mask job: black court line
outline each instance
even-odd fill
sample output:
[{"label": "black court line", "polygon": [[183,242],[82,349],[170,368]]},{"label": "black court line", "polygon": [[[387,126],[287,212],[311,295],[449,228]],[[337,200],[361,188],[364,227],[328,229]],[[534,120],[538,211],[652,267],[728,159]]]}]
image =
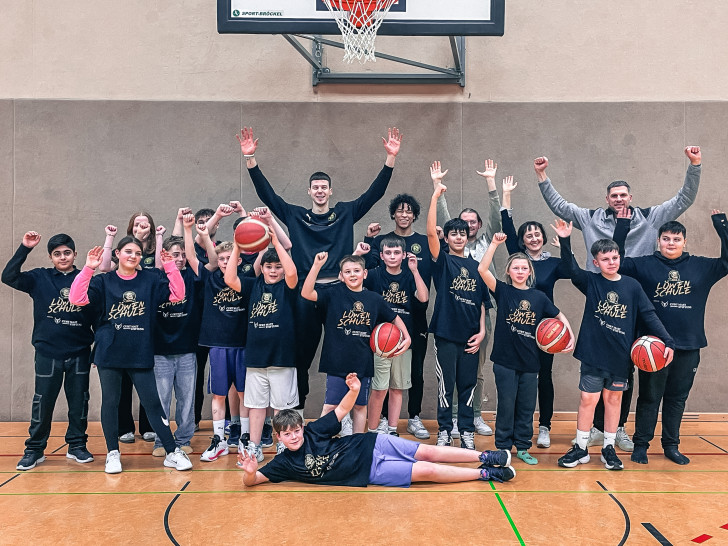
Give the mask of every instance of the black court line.
[{"label": "black court line", "polygon": [[20,474],[19,472],[18,474],[16,474],[1,484],[0,483],[0,487],[2,487],[11,481],[21,475]]},{"label": "black court line", "polygon": [[713,446],[725,453],[728,453],[728,451],[710,441],[705,438],[701,436],[698,437],[703,440]]},{"label": "black court line", "polygon": [[60,447],[50,453],[54,454],[61,450],[63,448],[69,444],[65,443],[60,446]]},{"label": "black court line", "polygon": [[[176,546],[180,546],[178,542],[175,539],[169,527],[169,515],[172,507],[176,501],[180,496],[179,492],[172,500],[168,506],[165,512],[164,517],[164,525],[166,533],[172,544]],[[187,481],[181,489],[180,491],[184,491],[191,482]]]},{"label": "black court line", "polygon": [[661,545],[666,546],[673,546],[671,542],[663,535],[650,523],[644,523],[643,521],[642,525]]},{"label": "black court line", "polygon": [[[620,508],[624,516],[625,522],[625,530],[623,536],[621,540],[618,544],[618,546],[622,546],[625,544],[628,537],[630,533],[630,519],[628,514],[626,510],[619,500],[617,500],[615,496],[609,493],[609,498],[610,496]],[[605,491],[609,490],[599,481],[595,482]]]}]

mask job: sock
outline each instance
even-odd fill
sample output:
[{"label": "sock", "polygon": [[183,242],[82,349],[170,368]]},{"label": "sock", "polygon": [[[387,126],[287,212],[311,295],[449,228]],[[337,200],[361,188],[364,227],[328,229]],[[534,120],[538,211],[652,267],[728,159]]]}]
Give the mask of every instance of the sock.
[{"label": "sock", "polygon": [[224,439],[225,420],[223,419],[221,420],[213,420],[213,434],[218,436],[220,439]]},{"label": "sock", "polygon": [[581,431],[577,429],[576,437],[577,443],[580,449],[586,450],[589,437],[590,433],[589,431]]},{"label": "sock", "polygon": [[377,429],[374,429],[368,428],[368,432],[372,433],[376,433],[377,431]]},{"label": "sock", "polygon": [[249,418],[240,418],[241,430],[241,434],[250,433],[250,422]]},{"label": "sock", "polygon": [[604,438],[603,447],[611,446],[614,447],[616,438],[616,432],[609,432],[605,431],[604,434]]},{"label": "sock", "polygon": [[231,421],[230,419],[231,424],[240,424],[241,420],[239,415],[234,415],[232,416],[231,417]]}]

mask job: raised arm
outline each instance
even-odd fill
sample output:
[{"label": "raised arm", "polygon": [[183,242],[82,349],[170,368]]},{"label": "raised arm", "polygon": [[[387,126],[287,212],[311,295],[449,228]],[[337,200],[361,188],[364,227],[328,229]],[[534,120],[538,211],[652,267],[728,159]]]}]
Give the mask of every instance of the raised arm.
[{"label": "raised arm", "polygon": [[297,269],[291,257],[278,237],[276,230],[271,231],[271,241],[277,253],[285,275],[285,281],[288,287],[292,289],[296,288],[298,284],[298,278]]},{"label": "raised arm", "polygon": [[[215,246],[210,237],[207,224],[199,225],[195,224],[197,234],[196,238],[204,249],[208,259],[208,263],[203,266],[210,271],[215,271],[218,267],[218,257],[215,251]],[[195,252],[195,260],[197,256]]]},{"label": "raised arm", "polygon": [[170,253],[163,249],[161,249],[160,257],[162,267],[169,281],[169,301],[174,303],[181,301],[185,298],[185,286],[184,281],[178,268],[177,268],[173,258]]},{"label": "raised arm", "polygon": [[198,276],[200,276],[199,267],[199,260],[198,260],[194,245],[194,239],[192,233],[192,227],[195,223],[195,218],[193,214],[190,213],[183,216],[184,241],[185,247],[185,252],[188,264],[192,271]]},{"label": "raised arm", "polygon": [[112,259],[114,239],[115,239],[117,232],[116,226],[110,225],[105,226],[105,240],[103,246],[103,250],[102,259],[98,269],[102,272],[107,272],[113,270],[113,264]]},{"label": "raised arm", "polygon": [[334,410],[334,411],[339,422],[353,409],[361,387],[360,381],[355,373],[349,373],[345,380],[349,390]]},{"label": "raised arm", "polygon": [[572,223],[568,224],[562,220],[556,219],[554,224],[551,225],[558,235],[560,244],[561,264],[564,273],[581,292],[585,293],[589,273],[579,267],[573,254],[570,243],[570,235],[572,231]]},{"label": "raised arm", "polygon": [[176,217],[172,232],[172,236],[183,237],[183,219],[184,215],[193,213],[189,207],[183,207],[178,209],[177,217]]},{"label": "raised arm", "polygon": [[422,303],[427,303],[429,298],[429,291],[427,286],[421,276],[418,269],[418,260],[415,254],[411,253],[407,253],[407,265],[412,273],[415,281],[416,291],[415,295],[416,299]]},{"label": "raised arm", "polygon": [[234,239],[233,243],[233,247],[224,275],[224,280],[226,285],[233,290],[239,293],[242,291],[242,284],[238,274],[237,265],[240,259],[240,249],[238,243]]},{"label": "raised arm", "polygon": [[702,155],[699,147],[695,146],[689,146],[685,148],[684,152],[690,161],[685,177],[683,186],[674,197],[661,204],[654,206],[649,209],[648,219],[653,226],[657,227],[661,226],[664,222],[675,220],[693,204],[697,195],[700,181]]},{"label": "raised arm", "polygon": [[88,288],[95,271],[101,263],[103,250],[99,245],[89,250],[87,254],[86,265],[74,279],[71,285],[68,298],[70,303],[79,306],[84,306],[90,303],[88,295]]},{"label": "raised arm", "polygon": [[[495,177],[497,169],[497,163],[488,158],[485,162],[484,171],[476,171],[478,175],[483,176],[486,180],[488,190],[489,206],[488,223],[485,230],[485,234],[486,240],[491,240],[493,235],[502,231],[500,210],[501,206],[500,199],[496,187]],[[512,176],[509,178],[512,180]]]},{"label": "raised arm", "polygon": [[156,227],[155,238],[156,238],[155,251],[155,267],[158,268],[163,269],[163,263],[161,258],[161,254],[164,240],[164,236],[166,232],[166,228],[161,225]]},{"label": "raised arm", "polygon": [[720,239],[721,245],[721,260],[724,270],[728,271],[728,222],[726,218],[726,214],[714,208],[711,213],[711,218],[715,229]]},{"label": "raised arm", "polygon": [[436,261],[439,256],[441,246],[437,231],[437,210],[439,198],[447,191],[447,187],[442,183],[443,177],[447,174],[448,170],[442,171],[440,161],[434,161],[430,168],[431,176],[434,186],[434,191],[431,200],[426,222],[428,242],[432,259]]},{"label": "raised arm", "polygon": [[216,209],[214,214],[207,221],[205,225],[207,229],[211,231],[219,224],[222,219],[231,215],[235,212],[235,208],[227,203],[221,203]]},{"label": "raised arm", "polygon": [[580,207],[572,203],[566,201],[554,188],[550,180],[545,171],[548,165],[548,159],[545,157],[540,157],[534,160],[534,166],[539,182],[539,188],[546,203],[554,214],[567,221],[572,222],[574,227],[580,229],[587,224],[590,217],[590,213],[589,209]]},{"label": "raised arm", "polygon": [[259,219],[268,225],[271,231],[275,232],[276,235],[282,246],[285,250],[289,250],[292,248],[292,244],[288,236],[273,216],[267,207],[257,207],[251,211],[251,216],[257,215]]},{"label": "raised arm", "polygon": [[502,233],[497,233],[493,235],[492,243],[488,247],[478,267],[478,271],[490,291],[495,291],[497,282],[495,277],[489,269],[498,246],[506,240],[507,238],[506,234]]},{"label": "raised arm", "polygon": [[390,182],[396,156],[399,153],[402,135],[396,127],[388,129],[388,139],[382,138],[387,156],[384,166],[368,189],[358,198],[354,202],[354,221],[356,222],[363,218],[372,207],[383,197]]},{"label": "raised arm", "polygon": [[315,283],[321,269],[328,259],[328,252],[320,252],[315,257],[311,268],[305,280],[301,289],[301,296],[306,299],[312,301],[318,301],[318,295],[315,289]]},{"label": "raised arm", "polygon": [[514,181],[511,175],[502,180],[503,200],[503,210],[501,210],[501,221],[503,233],[507,234],[506,245],[509,255],[521,251],[520,245],[517,239],[517,234],[512,217],[512,204],[511,193],[517,186],[517,182]]}]

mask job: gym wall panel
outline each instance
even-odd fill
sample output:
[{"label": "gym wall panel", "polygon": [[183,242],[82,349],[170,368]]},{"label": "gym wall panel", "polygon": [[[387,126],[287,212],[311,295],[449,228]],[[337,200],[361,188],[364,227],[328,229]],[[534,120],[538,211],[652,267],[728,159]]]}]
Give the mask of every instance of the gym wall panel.
[{"label": "gym wall panel", "polygon": [[[15,220],[13,202],[13,126],[14,122],[13,101],[0,100],[0,200],[4,205],[6,223],[11,222],[10,230],[6,227],[6,237],[0,238],[0,254],[6,261],[11,257],[19,241],[12,236]],[[0,353],[0,385],[3,385],[3,395],[0,395],[0,420],[10,420],[11,414],[11,392],[13,381],[12,356],[13,348],[13,338],[12,333],[15,327],[14,319],[15,315],[15,299],[14,290],[0,283],[0,308],[5,309],[5,317],[0,328],[0,345],[3,349]],[[19,294],[21,299],[25,295]]]}]

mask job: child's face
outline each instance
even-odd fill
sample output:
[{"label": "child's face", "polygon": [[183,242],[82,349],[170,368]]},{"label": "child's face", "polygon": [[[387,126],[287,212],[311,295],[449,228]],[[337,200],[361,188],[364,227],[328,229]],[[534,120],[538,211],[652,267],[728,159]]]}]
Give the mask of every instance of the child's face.
[{"label": "child's face", "polygon": [[388,247],[384,246],[380,253],[381,258],[387,267],[394,268],[400,268],[404,257],[404,252],[402,248],[398,246],[392,247]]},{"label": "child's face", "polygon": [[617,274],[620,264],[620,258],[619,253],[616,249],[612,251],[604,252],[599,252],[593,261],[594,265],[598,267],[603,275],[608,276],[613,276]]},{"label": "child's face", "polygon": [[264,282],[268,284],[274,284],[284,279],[284,272],[283,267],[280,262],[275,262],[271,263],[267,262],[262,265],[262,273],[264,278]]},{"label": "child's face", "polygon": [[530,274],[531,268],[529,260],[523,259],[514,259],[511,263],[507,271],[508,276],[510,277],[514,285],[519,286],[525,285]]},{"label": "child's face", "polygon": [[406,230],[413,224],[414,220],[414,214],[409,204],[404,203],[400,203],[394,214],[394,220],[398,228]]},{"label": "child's face", "polygon": [[50,257],[53,265],[58,271],[65,272],[71,271],[73,269],[76,253],[67,246],[65,245],[60,245],[52,250]]},{"label": "child's face", "polygon": [[540,251],[544,244],[543,234],[537,226],[533,226],[533,225],[528,227],[523,236],[523,242],[526,248],[530,251],[536,253]]},{"label": "child's face", "polygon": [[456,252],[461,253],[464,249],[467,242],[468,238],[467,232],[463,230],[456,231],[452,230],[454,231],[449,231],[445,239],[449,247]]},{"label": "child's face", "polygon": [[186,255],[184,249],[179,245],[174,245],[170,248],[169,252],[173,259],[176,266],[180,270],[185,269],[186,265]]},{"label": "child's face", "polygon": [[119,266],[129,269],[136,269],[140,262],[142,257],[142,249],[137,244],[129,243],[116,252],[116,256],[119,261]]},{"label": "child's face", "polygon": [[685,237],[680,233],[675,233],[663,232],[660,236],[658,243],[660,253],[665,257],[669,259],[676,259],[682,255],[686,241]]},{"label": "child's face", "polygon": [[[231,255],[231,251],[223,251],[218,254],[218,266],[221,272],[224,274],[229,263]],[[235,266],[239,265],[243,259],[238,258],[238,262]]]},{"label": "child's face", "polygon": [[297,451],[303,444],[303,428],[299,425],[294,428],[279,431],[277,435],[279,440],[283,443],[286,448],[291,451]]},{"label": "child's face", "polygon": [[354,262],[345,262],[341,267],[340,276],[349,289],[355,290],[360,289],[367,275],[367,271],[361,264]]},{"label": "child's face", "polygon": [[132,235],[141,241],[144,241],[148,239],[150,234],[150,224],[148,218],[145,216],[137,216],[134,221],[134,224],[132,230]]}]

